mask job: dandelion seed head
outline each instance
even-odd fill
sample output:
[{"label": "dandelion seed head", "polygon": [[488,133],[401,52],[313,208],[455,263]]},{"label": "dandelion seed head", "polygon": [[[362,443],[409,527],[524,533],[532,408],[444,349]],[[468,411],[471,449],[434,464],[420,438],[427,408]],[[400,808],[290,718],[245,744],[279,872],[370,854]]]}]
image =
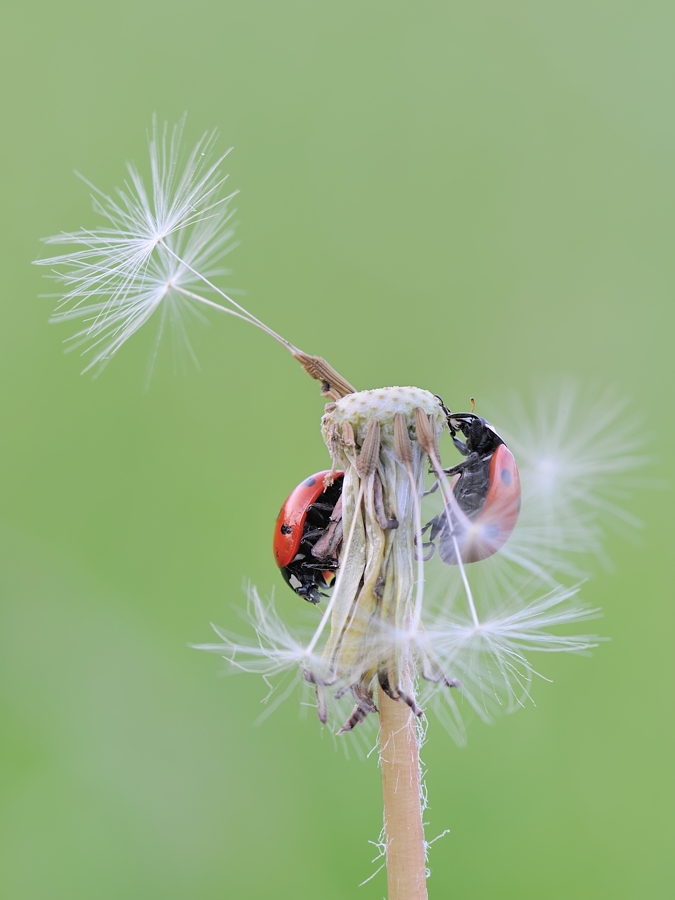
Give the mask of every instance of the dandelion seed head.
[{"label": "dandelion seed head", "polygon": [[[534,660],[537,653],[588,653],[602,640],[583,625],[599,613],[581,602],[578,567],[569,559],[595,548],[601,533],[593,530],[601,504],[587,497],[602,497],[620,473],[634,467],[632,438],[620,444],[606,409],[599,429],[597,411],[577,424],[570,415],[575,406],[565,397],[547,409],[546,434],[537,442],[536,427],[522,413],[523,435],[507,439],[524,471],[523,519],[500,552],[465,567],[441,563],[437,556],[423,563],[416,548],[421,546],[422,497],[432,478],[427,472],[444,420],[437,396],[416,388],[388,388],[356,393],[328,405],[321,426],[335,466],[344,471],[344,540],[336,588],[311,639],[292,640],[278,621],[271,635],[267,618],[257,611],[255,627],[266,646],[274,644],[275,653],[265,652],[266,676],[298,665],[316,688],[320,718],[336,725],[344,715],[344,697],[354,697],[357,705],[345,727],[350,730],[374,709],[372,687],[378,680],[402,699],[402,681],[396,681],[406,659],[414,661],[420,710],[433,711],[460,744],[466,739],[464,716],[469,709],[486,721],[534,702],[534,682],[548,680]],[[395,435],[398,416],[412,447],[404,453]],[[575,477],[584,485],[561,500],[558,493]],[[443,505],[442,489],[423,501]],[[379,478],[383,495],[378,519],[376,484]],[[398,523],[394,529],[382,519],[391,514]],[[568,585],[557,579],[574,574],[577,580]],[[475,540],[489,540],[477,525]],[[428,422],[426,437],[419,431]]]},{"label": "dandelion seed head", "polygon": [[[444,421],[444,416],[438,398],[428,391],[415,387],[408,386],[402,387],[395,386],[386,388],[360,391],[346,396],[330,406],[323,421],[324,436],[329,428],[340,428],[345,422],[352,426],[358,439],[362,440],[371,421],[377,420],[382,430],[388,427],[392,430],[395,417],[399,414],[403,415],[409,428],[413,428],[415,423],[415,409],[420,408],[425,414],[434,416],[439,435]],[[386,445],[388,439],[393,445],[393,431],[383,433],[382,442]]]}]

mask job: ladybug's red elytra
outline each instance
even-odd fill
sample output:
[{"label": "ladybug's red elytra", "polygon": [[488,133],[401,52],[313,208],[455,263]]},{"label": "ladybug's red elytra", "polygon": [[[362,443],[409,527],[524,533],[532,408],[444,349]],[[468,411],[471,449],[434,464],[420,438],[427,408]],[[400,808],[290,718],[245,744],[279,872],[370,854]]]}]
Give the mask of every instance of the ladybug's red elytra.
[{"label": "ladybug's red elytra", "polygon": [[[281,508],[275,527],[273,547],[275,559],[285,580],[298,595],[315,604],[322,598],[321,588],[329,587],[334,578],[338,565],[338,556],[342,541],[342,504],[341,497],[344,472],[327,470],[316,473],[305,480],[293,490]],[[326,478],[333,481],[326,486]]]},{"label": "ladybug's red elytra", "polygon": [[[452,413],[443,406],[454,445],[467,458],[455,466],[444,470],[446,474],[452,475],[452,496],[446,504],[443,512],[428,523],[425,529],[430,528],[430,544],[433,552],[434,541],[438,542],[439,556],[448,565],[458,564],[458,553],[463,563],[475,562],[491,556],[501,548],[513,531],[519,514],[521,497],[519,474],[513,455],[499,435],[487,421],[473,413]],[[465,440],[460,440],[457,436],[460,431]]]}]

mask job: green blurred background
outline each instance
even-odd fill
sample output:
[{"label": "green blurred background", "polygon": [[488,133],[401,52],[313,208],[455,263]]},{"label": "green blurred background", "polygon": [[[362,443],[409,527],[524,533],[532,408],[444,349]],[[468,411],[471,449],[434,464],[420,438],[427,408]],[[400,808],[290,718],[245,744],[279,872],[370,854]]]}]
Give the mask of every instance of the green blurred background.
[{"label": "green blurred background", "polygon": [[245,577],[293,607],[270,556],[271,528],[287,490],[328,460],[316,425],[323,407],[316,387],[277,345],[244,324],[219,318],[192,331],[202,370],[173,374],[168,351],[144,391],[150,333],[133,338],[97,381],[79,375],[80,358],[61,355],[67,327],[50,326],[41,272],[28,264],[41,252],[38,237],[97,222],[75,168],[106,191],[123,181],[125,159],[146,167],[145,135],[153,113],[172,122],[188,110],[187,142],[214,126],[220,130],[238,200],[241,240],[227,284],[246,289],[249,308],[301,347],[324,355],[358,387],[418,383],[459,404],[472,394],[496,408],[509,390],[524,391],[560,374],[617,386],[644,415],[657,461],[648,473],[665,486],[634,492],[629,508],[647,524],[633,544],[616,536],[607,549],[617,565],[588,584],[584,597],[606,611],[600,629],[612,639],[590,658],[544,659],[552,684],[535,685],[538,705],[488,727],[475,721],[461,750],[433,720],[424,752],[431,801],[428,836],[452,829],[431,851],[431,897],[670,898],[673,887],[673,500],[667,486],[672,445],[673,241],[675,198],[675,9],[670,2],[578,2],[192,2],[40,2],[5,8],[0,39],[2,267],[2,467],[0,517],[0,895],[9,900],[262,897],[381,898],[386,891],[383,873],[364,887],[382,818],[376,759],[349,758],[293,698],[257,727],[264,686],[255,676],[221,679],[219,658],[189,650],[187,643],[211,640],[209,621],[236,628]]}]

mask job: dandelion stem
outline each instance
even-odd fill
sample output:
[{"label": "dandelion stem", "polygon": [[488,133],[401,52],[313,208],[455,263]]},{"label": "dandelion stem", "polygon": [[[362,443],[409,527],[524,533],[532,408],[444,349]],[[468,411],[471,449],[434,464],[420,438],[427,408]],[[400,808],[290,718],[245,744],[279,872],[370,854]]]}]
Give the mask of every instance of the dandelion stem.
[{"label": "dandelion stem", "polygon": [[245,322],[252,324],[256,324],[247,316],[235,310],[229,309],[225,306],[177,285],[173,285],[173,288],[183,295],[217,310],[236,317]]},{"label": "dandelion stem", "polygon": [[259,328],[284,346],[300,363],[309,375],[322,383],[322,395],[335,401],[357,390],[322,358],[305,353],[254,316],[179,256],[164,241],[159,242],[172,257],[234,307],[230,309],[179,287],[176,288],[185,295],[221,311],[235,316]]},{"label": "dandelion stem", "polygon": [[[380,762],[382,773],[388,890],[388,900],[427,900],[425,844],[421,808],[419,754],[416,718],[409,706],[401,701],[393,700],[378,686],[378,704],[380,719]],[[410,660],[408,660],[406,677],[410,678]]]},{"label": "dandelion stem", "polygon": [[[301,351],[250,313],[207,278],[196,270],[187,262],[173,251],[166,242],[161,241],[162,245],[168,254],[208,286],[239,311],[240,317],[264,331],[287,348],[295,356]],[[193,298],[226,312],[233,312],[198,295],[192,295]]]}]

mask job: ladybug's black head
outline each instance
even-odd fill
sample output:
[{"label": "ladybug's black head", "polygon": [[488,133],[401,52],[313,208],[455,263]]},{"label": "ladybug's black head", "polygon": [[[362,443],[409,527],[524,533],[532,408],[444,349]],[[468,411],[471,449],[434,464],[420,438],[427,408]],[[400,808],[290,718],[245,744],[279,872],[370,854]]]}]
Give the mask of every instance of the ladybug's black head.
[{"label": "ladybug's black head", "polygon": [[503,441],[486,420],[471,413],[459,413],[448,415],[448,425],[453,435],[459,430],[464,436],[467,450],[471,453],[476,453],[482,456],[491,455]]}]

